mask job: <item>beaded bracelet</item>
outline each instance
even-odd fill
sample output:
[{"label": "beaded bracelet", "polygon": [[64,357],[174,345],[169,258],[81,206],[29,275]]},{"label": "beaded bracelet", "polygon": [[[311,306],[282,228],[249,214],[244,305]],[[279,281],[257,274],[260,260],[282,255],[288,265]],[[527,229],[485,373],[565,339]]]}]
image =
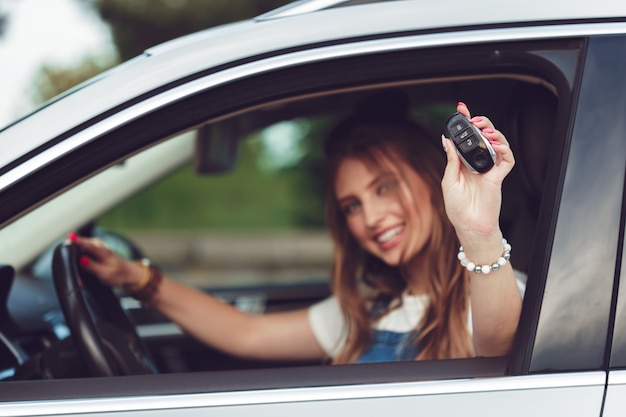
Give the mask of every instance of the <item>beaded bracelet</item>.
[{"label": "beaded bracelet", "polygon": [[462,266],[466,268],[468,271],[473,272],[477,274],[488,274],[492,271],[497,271],[506,264],[509,259],[510,259],[511,253],[510,254],[512,248],[505,238],[502,239],[503,249],[503,253],[493,264],[477,265],[469,260],[465,254],[462,245],[460,248],[457,256]]}]

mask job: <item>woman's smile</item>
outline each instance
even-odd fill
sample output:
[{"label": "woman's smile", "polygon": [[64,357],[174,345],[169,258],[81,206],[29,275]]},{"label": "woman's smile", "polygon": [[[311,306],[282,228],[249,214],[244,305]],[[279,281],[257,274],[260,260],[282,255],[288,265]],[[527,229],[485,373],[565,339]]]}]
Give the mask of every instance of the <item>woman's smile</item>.
[{"label": "woman's smile", "polygon": [[404,235],[405,225],[404,224],[395,226],[382,231],[374,235],[374,239],[383,250],[388,250],[393,248],[397,246],[400,242]]}]

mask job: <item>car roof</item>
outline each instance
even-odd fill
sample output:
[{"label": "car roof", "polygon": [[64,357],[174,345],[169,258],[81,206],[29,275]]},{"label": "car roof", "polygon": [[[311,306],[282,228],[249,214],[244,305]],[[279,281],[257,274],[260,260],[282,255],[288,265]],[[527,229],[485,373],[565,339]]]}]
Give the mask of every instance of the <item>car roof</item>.
[{"label": "car roof", "polygon": [[167,42],[149,49],[142,55],[90,80],[37,110],[30,115],[0,131],[0,169],[73,128],[107,111],[133,101],[137,97],[147,96],[189,77],[257,58],[310,47],[357,39],[365,39],[392,34],[413,34],[423,32],[466,30],[496,26],[532,26],[534,22],[574,23],[626,17],[626,3],[611,1],[549,1],[502,2],[498,0],[476,0],[472,2],[461,2],[457,0],[405,0],[366,2],[358,1],[314,0],[294,3],[290,8],[313,5],[312,11],[301,12],[285,18],[285,10],[264,15],[258,18],[210,29]]},{"label": "car roof", "polygon": [[[454,19],[461,15],[471,18],[473,22],[480,22],[481,18],[488,20],[495,18],[495,20],[504,22],[514,18],[522,11],[526,11],[521,15],[531,17],[529,21],[541,21],[557,19],[573,19],[588,18],[597,14],[596,5],[586,1],[571,1],[554,0],[547,2],[532,0],[511,4],[496,0],[479,0],[471,2],[464,2],[457,0],[438,2],[434,2],[426,0],[303,0],[293,2],[256,18],[258,19],[270,19],[287,17],[335,8],[356,6],[366,4],[375,4],[396,2],[413,3],[419,6],[421,15],[429,14],[434,11],[437,16],[441,16],[443,11],[450,12],[446,14]],[[623,12],[623,8],[620,9],[618,1],[603,1],[597,15],[603,17],[614,16]],[[515,6],[512,10],[509,6]]]}]

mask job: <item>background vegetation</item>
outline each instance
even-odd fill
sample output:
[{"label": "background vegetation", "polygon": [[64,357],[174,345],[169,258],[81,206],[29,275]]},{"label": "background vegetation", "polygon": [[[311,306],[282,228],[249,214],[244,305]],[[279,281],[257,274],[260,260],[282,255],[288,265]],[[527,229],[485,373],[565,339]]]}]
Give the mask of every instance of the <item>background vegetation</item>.
[{"label": "background vegetation", "polygon": [[[295,169],[291,166],[268,167],[265,145],[258,134],[241,145],[238,168],[230,173],[213,176],[197,176],[191,167],[185,167],[164,181],[146,190],[113,211],[100,220],[101,225],[120,230],[164,229],[173,230],[229,230],[315,228],[323,225],[322,193],[321,178],[318,173],[319,152],[310,146],[312,136],[322,128],[323,124],[313,128],[302,145],[305,170]],[[83,0],[86,7],[90,7],[110,28],[119,58],[114,64],[128,60],[140,54],[147,48],[177,37],[211,27],[254,17],[290,2],[286,0],[101,0]],[[43,67],[38,75],[36,101],[43,102],[106,69],[95,59],[89,57],[77,68]]]},{"label": "background vegetation", "polygon": [[162,229],[215,231],[278,230],[324,227],[322,177],[312,171],[322,158],[316,157],[317,146],[296,167],[289,166],[277,168],[264,165],[263,145],[259,137],[255,136],[241,143],[237,167],[233,171],[221,174],[198,176],[192,166],[185,167],[154,186],[150,187],[106,215],[98,222],[103,226],[118,230],[129,230]]}]

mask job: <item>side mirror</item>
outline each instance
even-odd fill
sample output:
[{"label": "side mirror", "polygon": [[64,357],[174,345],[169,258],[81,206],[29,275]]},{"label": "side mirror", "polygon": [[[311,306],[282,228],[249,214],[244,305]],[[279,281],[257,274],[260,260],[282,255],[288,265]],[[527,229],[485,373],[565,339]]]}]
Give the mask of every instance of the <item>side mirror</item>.
[{"label": "side mirror", "polygon": [[202,174],[211,174],[227,172],[232,170],[236,165],[238,153],[238,146],[239,130],[235,123],[231,121],[224,121],[222,122],[205,125],[199,128],[196,139],[195,158],[195,168],[197,173]]}]

